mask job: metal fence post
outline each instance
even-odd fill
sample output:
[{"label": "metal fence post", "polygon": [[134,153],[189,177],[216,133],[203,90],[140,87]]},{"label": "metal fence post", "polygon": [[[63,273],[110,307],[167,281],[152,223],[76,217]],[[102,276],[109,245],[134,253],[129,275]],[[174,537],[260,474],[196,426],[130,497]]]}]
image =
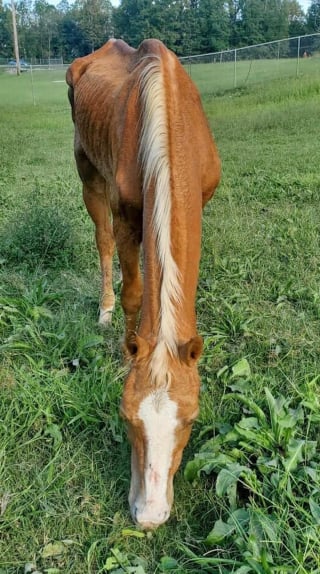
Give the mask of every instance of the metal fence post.
[{"label": "metal fence post", "polygon": [[31,84],[32,92],[33,106],[36,106],[35,94],[34,85],[33,68],[32,64],[30,68],[31,78]]},{"label": "metal fence post", "polygon": [[234,88],[238,87],[237,86],[237,49],[235,49],[234,52],[235,52],[234,55]]},{"label": "metal fence post", "polygon": [[298,41],[297,58],[296,73],[296,77],[298,77],[299,71],[300,55],[300,50],[301,36],[298,37]]}]

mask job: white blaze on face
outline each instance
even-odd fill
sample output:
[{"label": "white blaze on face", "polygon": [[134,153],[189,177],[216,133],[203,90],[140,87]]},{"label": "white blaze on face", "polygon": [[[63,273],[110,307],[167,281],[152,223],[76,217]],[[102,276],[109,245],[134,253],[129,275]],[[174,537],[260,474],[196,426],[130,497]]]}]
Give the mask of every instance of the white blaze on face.
[{"label": "white blaze on face", "polygon": [[167,499],[167,493],[169,473],[172,461],[172,457],[175,445],[175,431],[178,423],[177,416],[177,404],[169,398],[168,392],[164,389],[158,389],[148,395],[142,402],[139,408],[138,415],[144,426],[146,444],[144,476],[144,492],[139,494],[135,504],[135,519],[139,524],[147,526],[160,524],[166,520],[170,512],[171,503]]}]

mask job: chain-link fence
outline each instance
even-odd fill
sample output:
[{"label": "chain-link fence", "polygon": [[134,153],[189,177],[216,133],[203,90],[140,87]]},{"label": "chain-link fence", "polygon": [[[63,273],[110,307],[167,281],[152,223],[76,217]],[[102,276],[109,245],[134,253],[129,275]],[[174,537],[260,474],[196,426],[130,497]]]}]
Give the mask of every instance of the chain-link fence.
[{"label": "chain-link fence", "polygon": [[49,70],[61,69],[66,66],[63,61],[62,57],[58,58],[46,58],[38,59],[32,58],[30,62],[30,64],[34,70],[48,69]]},{"label": "chain-link fence", "polygon": [[280,78],[297,76],[308,73],[312,74],[320,73],[320,33],[289,38],[251,46],[207,54],[183,57],[180,60],[197,83],[202,93],[211,93],[222,92],[226,90],[264,81]]},{"label": "chain-link fence", "polygon": [[[38,59],[32,58],[29,60],[22,58],[20,60],[20,71],[23,72],[33,70],[49,70],[62,69],[68,67],[64,63],[62,57],[58,58],[50,58]],[[0,58],[0,71],[4,72],[5,71],[16,73],[16,61],[13,59]]]}]

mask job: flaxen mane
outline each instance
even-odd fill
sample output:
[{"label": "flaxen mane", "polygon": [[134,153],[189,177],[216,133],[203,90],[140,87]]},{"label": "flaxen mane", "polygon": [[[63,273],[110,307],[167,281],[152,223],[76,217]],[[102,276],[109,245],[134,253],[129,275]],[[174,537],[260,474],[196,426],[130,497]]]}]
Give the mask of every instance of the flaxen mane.
[{"label": "flaxen mane", "polygon": [[154,184],[154,206],[152,223],[156,239],[157,251],[161,274],[159,330],[157,343],[151,359],[151,375],[154,382],[160,386],[168,384],[168,377],[165,376],[168,370],[167,365],[168,353],[175,356],[177,352],[176,319],[176,310],[182,296],[179,281],[179,270],[176,264],[171,251],[171,180],[166,93],[162,74],[160,58],[152,58],[141,73],[142,130],[140,144],[140,154],[143,170],[143,193],[147,194],[151,184]]}]

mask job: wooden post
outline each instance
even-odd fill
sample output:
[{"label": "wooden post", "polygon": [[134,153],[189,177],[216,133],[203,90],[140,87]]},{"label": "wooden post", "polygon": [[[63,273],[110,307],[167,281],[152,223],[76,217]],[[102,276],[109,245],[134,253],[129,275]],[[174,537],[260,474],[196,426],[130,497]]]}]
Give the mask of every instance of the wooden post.
[{"label": "wooden post", "polygon": [[14,43],[14,51],[16,63],[16,69],[17,75],[20,75],[20,59],[19,52],[18,37],[16,19],[16,12],[15,7],[14,0],[11,0],[12,16],[13,33]]}]

